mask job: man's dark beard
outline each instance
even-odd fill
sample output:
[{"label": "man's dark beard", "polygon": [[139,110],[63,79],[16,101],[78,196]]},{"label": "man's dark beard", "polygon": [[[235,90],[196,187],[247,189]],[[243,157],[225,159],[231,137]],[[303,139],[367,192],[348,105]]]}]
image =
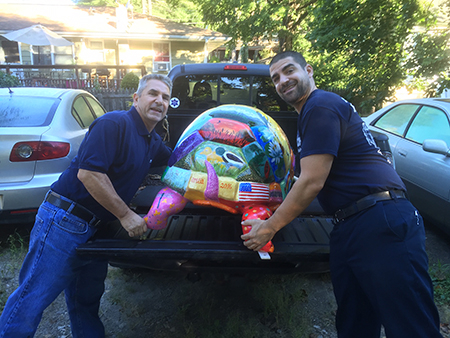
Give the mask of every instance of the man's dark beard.
[{"label": "man's dark beard", "polygon": [[[306,96],[308,91],[308,87],[307,84],[299,85],[299,83],[297,83],[295,87],[295,94],[297,94],[293,96],[292,99],[287,99],[285,95],[280,95],[283,100],[284,101],[291,106],[295,106],[293,105],[298,102],[298,101]],[[285,86],[285,87],[289,86],[289,84]],[[284,88],[281,89],[284,90]]]}]

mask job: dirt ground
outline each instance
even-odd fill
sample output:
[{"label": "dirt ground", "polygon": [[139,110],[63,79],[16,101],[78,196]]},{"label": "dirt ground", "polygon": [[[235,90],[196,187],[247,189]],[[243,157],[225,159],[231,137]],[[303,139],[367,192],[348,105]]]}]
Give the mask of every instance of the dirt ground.
[{"label": "dirt ground", "polygon": [[[216,321],[229,325],[226,317],[234,312],[245,313],[246,317],[257,319],[251,323],[257,333],[253,336],[245,333],[233,337],[297,337],[277,323],[276,318],[264,315],[264,310],[255,299],[251,289],[258,286],[266,277],[271,284],[276,280],[287,285],[294,283],[301,286],[305,297],[303,312],[309,316],[301,324],[308,323],[307,332],[302,332],[298,337],[337,337],[334,327],[335,304],[328,275],[269,277],[262,276],[260,280],[255,280],[237,276],[222,281],[211,275],[203,276],[201,281],[191,282],[182,274],[162,272],[136,271],[121,271],[111,266],[106,284],[106,291],[101,304],[101,317],[106,329],[107,337],[115,338],[124,337],[142,338],[151,337],[161,338],[194,337],[220,337],[231,336],[228,332],[221,336],[212,323]],[[71,338],[70,326],[62,294],[45,312],[35,337],[62,338]],[[205,307],[205,311],[191,310],[192,306],[197,307]],[[211,325],[210,329],[198,329],[202,325]],[[193,311],[192,315],[186,312]]]},{"label": "dirt ground", "polygon": [[[204,274],[200,280],[189,280],[185,274],[142,270],[124,270],[110,266],[106,284],[106,291],[101,302],[101,317],[106,329],[107,337],[114,338],[143,338],[152,337],[161,338],[196,337],[282,337],[333,338],[337,336],[334,326],[334,316],[336,308],[329,274],[307,275],[287,275],[231,276]],[[70,326],[63,295],[62,295],[46,310],[36,335],[39,338],[71,338]],[[450,264],[450,239],[438,231],[427,229],[427,248],[431,264]],[[450,307],[440,307],[443,337],[448,337],[448,323],[450,323]],[[12,292],[16,285],[18,278],[7,280],[7,292]]]}]

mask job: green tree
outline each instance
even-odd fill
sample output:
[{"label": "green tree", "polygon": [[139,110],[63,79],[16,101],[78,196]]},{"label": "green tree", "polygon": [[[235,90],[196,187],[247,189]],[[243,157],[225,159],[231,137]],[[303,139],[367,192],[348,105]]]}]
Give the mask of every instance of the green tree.
[{"label": "green tree", "polygon": [[153,7],[153,15],[163,18],[186,24],[190,24],[201,27],[206,27],[203,21],[203,17],[196,3],[192,1],[188,0],[159,0],[154,2]]},{"label": "green tree", "polygon": [[412,78],[408,83],[410,88],[418,89],[424,91],[426,96],[431,97],[437,96],[441,94],[445,88],[450,88],[450,78],[449,74],[450,62],[450,50],[448,49],[449,31],[444,31],[433,30],[414,34],[410,39],[410,43],[407,48],[408,56],[405,65],[408,75]]},{"label": "green tree", "polygon": [[405,42],[418,20],[419,6],[416,0],[321,0],[316,3],[309,25],[309,33],[307,37],[311,42],[314,53],[320,61],[316,70],[318,84],[322,86],[335,86],[345,91],[348,99],[358,101],[362,110],[369,111],[372,107],[379,108],[382,104],[404,80],[406,75],[403,63],[405,55]]},{"label": "green tree", "polygon": [[238,41],[242,42],[244,46],[253,41],[257,41],[264,38],[269,39],[277,38],[279,42],[279,50],[288,50],[292,49],[298,36],[301,35],[303,20],[308,16],[308,8],[318,0],[272,0],[268,1],[254,0],[231,0],[227,1],[217,0],[194,0],[198,5],[202,12],[205,23],[213,29],[228,35],[233,39],[229,43],[234,46]]},{"label": "green tree", "polygon": [[408,84],[410,88],[418,89],[424,91],[428,97],[432,97],[440,95],[445,88],[450,88],[450,78],[449,74],[450,64],[450,51],[448,47],[448,43],[450,35],[450,28],[448,22],[450,22],[450,1],[446,1],[439,12],[425,11],[423,17],[421,24],[420,29],[413,33],[407,42],[407,56],[405,65],[409,79]]},{"label": "green tree", "polygon": [[214,29],[232,37],[231,45],[235,45],[238,41],[242,42],[244,47],[250,42],[264,38],[270,39],[276,37],[279,42],[278,50],[297,50],[302,52],[315,69],[317,83],[320,87],[339,91],[341,95],[354,102],[368,112],[374,107],[378,108],[388,98],[407,76],[404,68],[405,52],[405,41],[421,17],[417,0],[271,0],[267,1],[253,0],[195,0],[203,13],[205,22]]}]

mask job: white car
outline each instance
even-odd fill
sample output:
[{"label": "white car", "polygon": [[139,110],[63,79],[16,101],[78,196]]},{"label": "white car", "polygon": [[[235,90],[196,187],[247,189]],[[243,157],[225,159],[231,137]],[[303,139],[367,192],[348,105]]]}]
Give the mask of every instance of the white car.
[{"label": "white car", "polygon": [[77,153],[81,142],[93,120],[104,114],[105,110],[95,97],[83,90],[50,88],[27,88],[0,88],[0,224],[32,221],[37,210],[50,186],[68,166]]},{"label": "white car", "polygon": [[364,119],[370,130],[387,134],[394,159],[396,169],[408,189],[408,195],[411,201],[418,209],[424,217],[450,234],[450,99],[428,98],[400,101],[396,102],[372,114]]}]

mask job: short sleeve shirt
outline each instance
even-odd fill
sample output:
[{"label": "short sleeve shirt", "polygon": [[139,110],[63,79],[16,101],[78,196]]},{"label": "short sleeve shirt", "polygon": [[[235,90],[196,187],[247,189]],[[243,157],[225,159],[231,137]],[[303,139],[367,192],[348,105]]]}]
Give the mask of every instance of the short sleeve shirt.
[{"label": "short sleeve shirt", "polygon": [[93,122],[80,146],[78,154],[71,163],[69,167],[52,186],[52,190],[80,204],[88,209],[101,219],[107,221],[114,219],[114,216],[101,206],[87,191],[77,176],[78,170],[82,169],[104,173],[109,177],[116,191],[125,203],[129,203],[138,189],[148,172],[151,166],[158,166],[166,164],[171,154],[171,149],[164,145],[159,135],[154,131],[149,133],[136,109],[132,107],[129,111],[116,111],[110,112],[98,118]]},{"label": "short sleeve shirt", "polygon": [[356,111],[354,106],[336,94],[317,89],[313,91],[303,106],[298,118],[298,131],[297,142],[300,158],[316,154],[330,154],[334,156],[333,166],[322,190],[318,196],[318,200],[325,212],[332,214],[339,209],[345,207],[367,195],[378,192],[391,189],[406,190],[405,186],[393,167],[389,164],[378,148],[369,130]]}]

